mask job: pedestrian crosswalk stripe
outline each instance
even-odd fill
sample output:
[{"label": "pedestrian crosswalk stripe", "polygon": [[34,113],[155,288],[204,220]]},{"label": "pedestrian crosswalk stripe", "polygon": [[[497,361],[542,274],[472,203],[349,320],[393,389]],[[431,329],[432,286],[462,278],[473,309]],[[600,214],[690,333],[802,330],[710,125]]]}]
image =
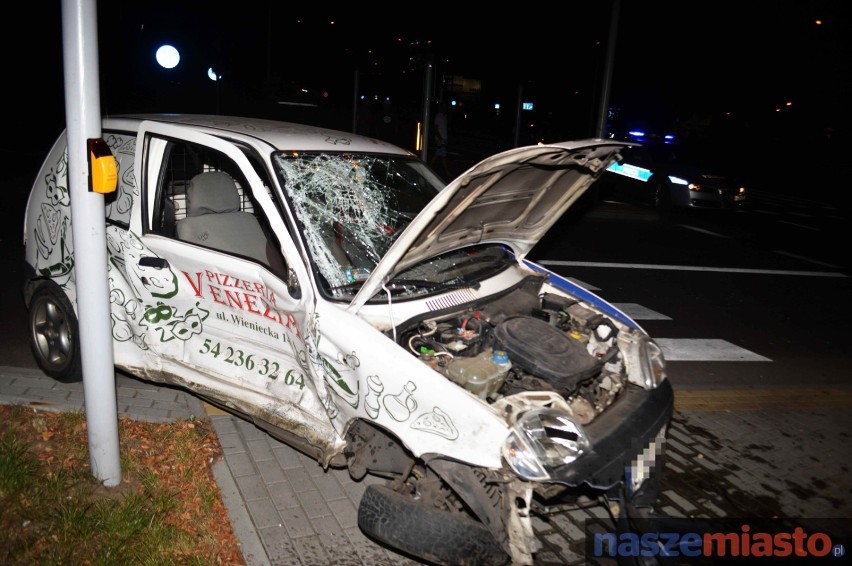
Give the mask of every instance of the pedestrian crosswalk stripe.
[{"label": "pedestrian crosswalk stripe", "polygon": [[[770,359],[721,339],[663,338],[655,338],[656,343],[660,346],[667,361],[729,362],[773,362]],[[637,303],[611,303],[618,309],[636,321],[649,320],[673,320],[669,317]],[[601,289],[585,282],[569,277],[572,282],[589,291]]]},{"label": "pedestrian crosswalk stripe", "polygon": [[671,320],[671,318],[662,314],[635,303],[613,303],[614,306],[635,320]]},{"label": "pedestrian crosswalk stripe", "polygon": [[572,277],[565,277],[570,281],[579,286],[589,291],[595,291],[600,290],[600,288]]},{"label": "pedestrian crosswalk stripe", "polygon": [[725,361],[748,362],[771,362],[772,360],[750,351],[739,347],[724,340],[718,339],[695,339],[685,338],[681,339],[667,338],[654,338],[662,350],[667,361]]}]

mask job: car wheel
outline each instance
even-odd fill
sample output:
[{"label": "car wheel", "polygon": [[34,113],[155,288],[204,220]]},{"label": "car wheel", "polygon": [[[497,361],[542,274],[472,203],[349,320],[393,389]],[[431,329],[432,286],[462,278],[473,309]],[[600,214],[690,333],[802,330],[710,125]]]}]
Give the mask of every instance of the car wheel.
[{"label": "car wheel", "polygon": [[654,206],[660,213],[667,213],[671,211],[673,207],[671,195],[669,187],[665,183],[659,182],[655,184],[654,193]]},{"label": "car wheel", "polygon": [[415,556],[437,564],[452,565],[505,565],[510,559],[483,524],[461,514],[444,511],[415,500],[382,485],[369,485],[366,490],[359,505],[358,516],[359,527],[368,535],[381,542]]},{"label": "car wheel", "polygon": [[44,373],[60,382],[67,383],[79,382],[83,379],[79,340],[78,322],[73,307],[62,289],[52,283],[46,283],[38,287],[31,298],[28,311],[29,341],[35,360]]}]

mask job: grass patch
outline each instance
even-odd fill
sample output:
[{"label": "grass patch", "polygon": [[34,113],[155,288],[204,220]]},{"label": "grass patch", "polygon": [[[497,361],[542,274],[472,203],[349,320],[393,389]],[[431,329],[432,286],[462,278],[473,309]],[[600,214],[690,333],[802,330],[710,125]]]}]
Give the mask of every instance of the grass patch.
[{"label": "grass patch", "polygon": [[117,487],[105,487],[91,475],[85,417],[83,413],[53,413],[20,406],[0,406],[0,526],[0,564],[34,564],[45,565],[86,564],[95,566],[120,564],[157,565],[245,564],[212,473],[212,465],[222,453],[209,421],[177,421],[164,424],[144,423],[124,419],[118,420],[122,479]]}]

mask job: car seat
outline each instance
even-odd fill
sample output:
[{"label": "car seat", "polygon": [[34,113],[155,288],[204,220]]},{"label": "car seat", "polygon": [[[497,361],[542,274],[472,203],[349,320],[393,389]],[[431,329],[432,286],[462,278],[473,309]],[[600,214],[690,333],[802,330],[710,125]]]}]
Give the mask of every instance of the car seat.
[{"label": "car seat", "polygon": [[267,266],[267,239],[257,218],[252,214],[240,210],[240,196],[235,182],[227,173],[216,171],[211,171],[198,174],[191,179],[186,191],[186,217],[176,223],[177,236],[180,240],[206,247],[254,259]]}]

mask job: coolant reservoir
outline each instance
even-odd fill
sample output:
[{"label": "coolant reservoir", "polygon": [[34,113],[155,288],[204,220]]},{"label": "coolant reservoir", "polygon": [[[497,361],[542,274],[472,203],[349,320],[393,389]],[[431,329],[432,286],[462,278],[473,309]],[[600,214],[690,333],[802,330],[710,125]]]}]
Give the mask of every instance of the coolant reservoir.
[{"label": "coolant reservoir", "polygon": [[506,352],[501,350],[493,350],[489,348],[484,350],[479,355],[467,358],[457,357],[448,365],[445,371],[449,378],[480,398],[485,399],[489,396],[494,396],[502,385],[511,367],[511,363]]}]

